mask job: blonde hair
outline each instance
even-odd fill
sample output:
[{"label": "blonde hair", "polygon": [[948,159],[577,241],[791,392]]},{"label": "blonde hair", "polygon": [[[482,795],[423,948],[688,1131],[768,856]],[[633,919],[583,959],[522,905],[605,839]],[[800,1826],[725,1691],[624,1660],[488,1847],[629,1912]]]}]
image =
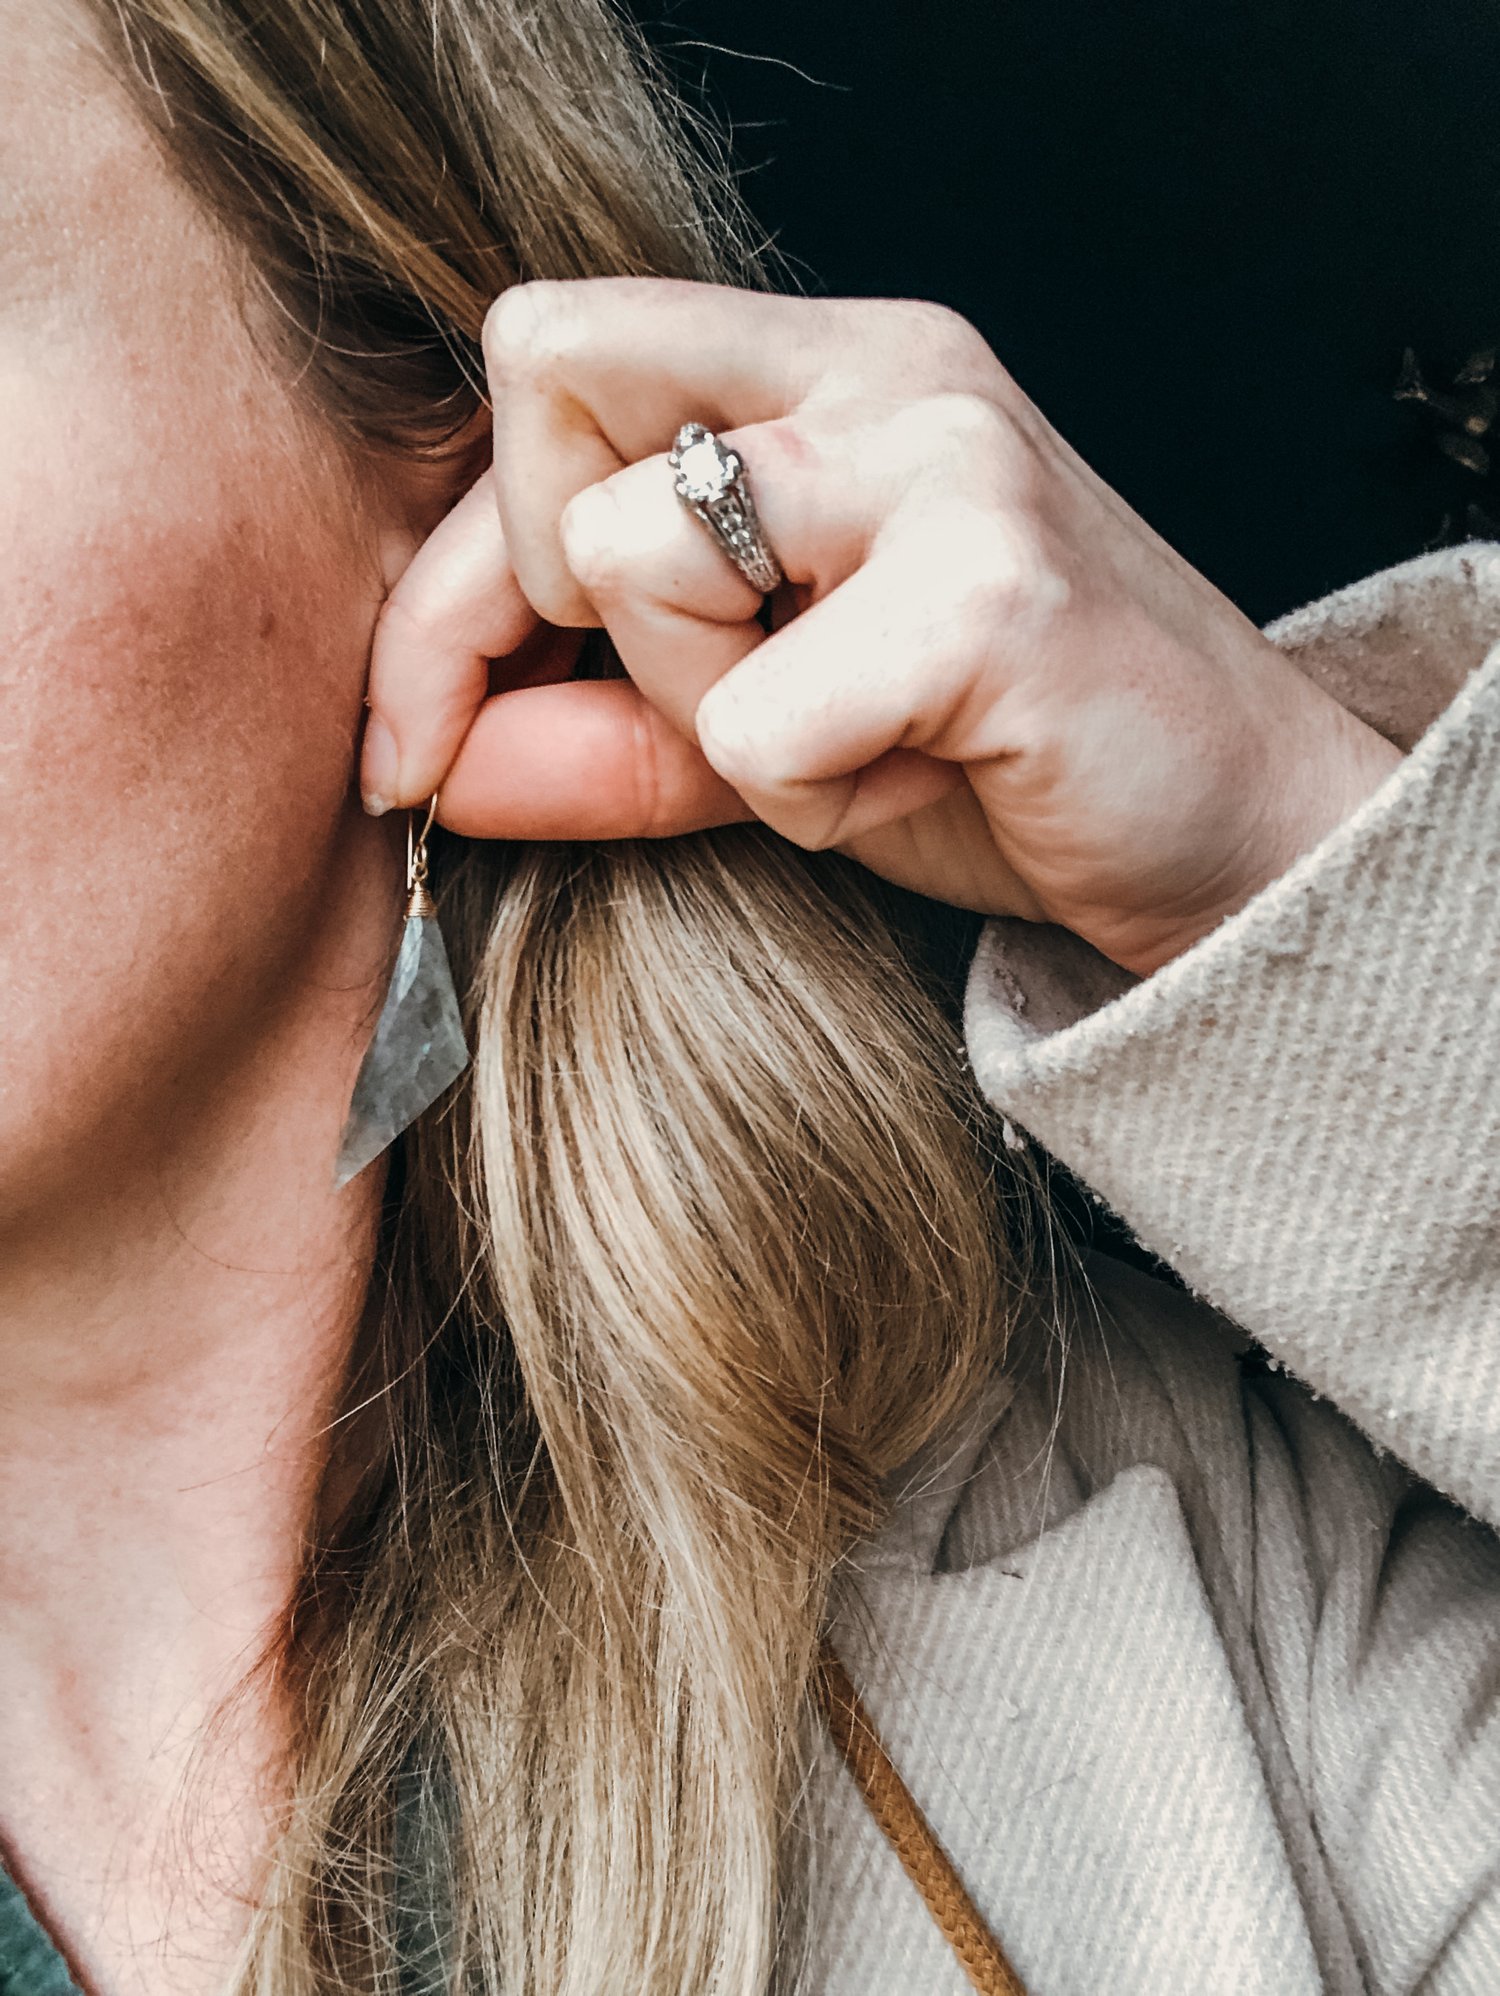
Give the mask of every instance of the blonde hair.
[{"label": "blonde hair", "polygon": [[[440,906],[477,1056],[470,1076],[396,1158],[369,1331],[351,1369],[348,1404],[381,1412],[354,1503],[315,1544],[274,1665],[297,1696],[292,1799],[235,1983],[240,1996],[451,1989],[497,1996],[748,1996],[793,1983],[798,1814],[815,1733],[808,1684],[836,1563],[882,1516],[885,1481],[999,1365],[1021,1293],[1006,1243],[1006,1188],[949,1019],[894,937],[901,904],[834,855],[807,856],[760,828],[737,827],[653,845],[442,847],[435,860]],[[487,302],[516,279],[628,272],[760,281],[724,170],[691,134],[631,33],[595,0],[98,0],[140,102],[263,288],[265,324],[342,436],[442,459],[484,401],[478,337]]]}]

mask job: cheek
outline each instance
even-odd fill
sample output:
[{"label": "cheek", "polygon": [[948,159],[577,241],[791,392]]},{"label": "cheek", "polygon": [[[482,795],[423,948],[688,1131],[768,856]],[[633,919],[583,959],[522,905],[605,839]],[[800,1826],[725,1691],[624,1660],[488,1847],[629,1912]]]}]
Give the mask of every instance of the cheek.
[{"label": "cheek", "polygon": [[178,510],[92,485],[86,510],[76,504],[17,527],[9,541],[21,571],[0,622],[6,662],[0,669],[0,797],[52,790],[66,807],[64,824],[82,845],[103,819],[120,835],[132,820],[159,812],[213,845],[233,844],[261,805],[311,788],[323,802],[348,752],[359,701],[367,591],[357,588],[314,516],[289,508],[284,491],[258,493],[242,481],[231,492],[198,486],[198,505]]},{"label": "cheek", "polygon": [[0,1145],[41,1110],[56,1127],[58,1103],[83,1078],[98,1101],[232,1032],[276,989],[323,885],[350,809],[349,786],[368,642],[381,591],[339,480],[280,411],[239,381],[163,396],[151,384],[174,378],[157,360],[146,378],[125,367],[108,392],[96,378],[47,411],[46,395],[0,413],[24,476],[0,497],[0,821],[7,829],[7,876],[19,885],[0,920]]}]

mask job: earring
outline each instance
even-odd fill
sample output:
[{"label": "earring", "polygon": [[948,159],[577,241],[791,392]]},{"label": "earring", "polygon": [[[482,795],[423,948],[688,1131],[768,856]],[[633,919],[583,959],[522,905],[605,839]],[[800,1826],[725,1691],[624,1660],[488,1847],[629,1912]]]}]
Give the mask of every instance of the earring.
[{"label": "earring", "polygon": [[447,1089],[468,1064],[469,1056],[445,946],[427,884],[428,842],[438,799],[433,795],[420,834],[414,833],[414,814],[407,819],[407,909],[398,956],[374,1034],[357,1078],[335,1168],[335,1186],[342,1186],[378,1156]]}]

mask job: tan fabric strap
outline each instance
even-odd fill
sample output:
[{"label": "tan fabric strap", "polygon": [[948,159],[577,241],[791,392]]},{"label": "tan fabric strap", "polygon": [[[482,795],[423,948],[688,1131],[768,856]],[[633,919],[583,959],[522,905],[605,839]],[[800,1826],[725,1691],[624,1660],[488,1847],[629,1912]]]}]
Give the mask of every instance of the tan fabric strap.
[{"label": "tan fabric strap", "polygon": [[979,1996],[1027,1996],[1023,1985],[971,1900],[958,1874],[892,1762],[865,1707],[832,1645],[824,1640],[817,1685],[832,1737],[865,1801]]}]

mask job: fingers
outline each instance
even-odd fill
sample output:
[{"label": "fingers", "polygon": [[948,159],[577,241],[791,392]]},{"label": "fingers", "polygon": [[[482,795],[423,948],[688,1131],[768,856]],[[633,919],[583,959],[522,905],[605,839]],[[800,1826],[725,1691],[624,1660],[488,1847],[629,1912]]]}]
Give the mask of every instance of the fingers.
[{"label": "fingers", "polygon": [[[441,786],[491,688],[497,659],[511,687],[566,678],[576,655],[578,638],[542,623],[518,586],[488,475],[477,482],[421,547],[382,608],[372,649],[361,785],[370,812],[417,804]],[[705,690],[761,640],[760,596],[676,499],[665,458],[656,458],[587,489],[566,511],[562,533],[585,587],[597,596],[621,659],[677,728],[684,748],[691,745],[693,712]],[[444,794],[444,823],[476,823],[473,786],[478,769],[496,767],[497,725],[491,718],[483,729],[484,754],[467,759],[458,795]],[[630,791],[635,779],[623,777],[613,787],[606,815],[650,819],[616,790]],[[695,750],[693,777],[719,803],[722,788]],[[655,753],[659,729],[632,722],[641,750]],[[558,814],[566,818],[569,777],[560,763]],[[518,717],[567,711],[529,703]],[[502,798],[492,815],[498,825],[507,810]],[[684,807],[693,817],[709,806]]]},{"label": "fingers", "polygon": [[[375,635],[362,782],[372,809],[415,803],[441,786],[443,821],[468,828],[525,822],[552,828],[513,836],[641,836],[746,815],[746,804],[799,843],[821,845],[938,798],[955,779],[924,752],[897,633],[910,626],[910,612],[890,597],[890,564],[866,559],[914,471],[912,426],[890,412],[911,407],[914,313],[938,351],[954,316],[923,306],[794,300],[653,279],[525,285],[499,299],[486,324],[486,357],[495,391],[496,461],[430,537],[390,595]],[[687,415],[718,425],[745,457],[766,532],[807,610],[766,645],[758,595],[676,497],[664,447]],[[558,631],[606,627],[634,686],[560,687],[577,651]],[[920,375],[928,393],[972,361],[966,327],[947,373],[924,347]],[[786,679],[790,703],[780,725],[746,725],[745,702],[769,702]],[[816,706],[838,679],[847,687],[811,761]],[[842,369],[858,376],[859,396],[823,394]],[[888,659],[887,678],[865,686],[867,659]],[[849,360],[851,309],[857,313],[858,363]],[[929,599],[928,576],[912,577],[912,599]],[[704,756],[695,739],[700,718],[713,730]],[[498,660],[513,691],[494,697]],[[488,806],[479,795],[482,779],[500,786]],[[540,755],[521,785],[519,759]]]},{"label": "fingers", "polygon": [[[909,301],[813,300],[654,278],[532,283],[514,287],[495,301],[485,322],[484,349],[495,414],[495,458],[501,513],[523,591],[545,619],[564,626],[590,622],[591,606],[564,556],[558,524],[570,498],[628,464],[665,452],[683,421],[698,420],[717,430],[776,422],[849,376],[864,395],[904,397],[913,392],[913,354],[920,355],[920,393],[967,387],[997,374],[998,365],[973,328],[941,307]],[[795,541],[777,551],[796,559]]]},{"label": "fingers", "polygon": [[619,472],[571,499],[561,522],[560,537],[571,572],[595,608],[631,680],[686,739],[693,738],[692,716],[707,689],[764,639],[758,616],[762,598],[675,497],[666,460],[658,456]]},{"label": "fingers", "polygon": [[[516,661],[528,648],[542,652],[526,680],[564,678],[577,643],[541,622],[521,588],[488,475],[477,482],[422,546],[387,601],[376,631],[369,690],[371,710],[361,776],[371,807],[416,804],[443,783],[467,730],[493,686],[492,660],[508,655],[508,683],[522,683]],[[691,744],[695,711],[706,691],[762,641],[761,599],[710,534],[679,502],[665,455],[622,468],[569,499],[556,529],[571,576],[588,603],[587,622],[604,625],[634,683]],[[764,523],[773,540],[801,549],[800,572],[814,590],[832,589],[866,552],[866,514],[879,497],[876,478],[852,462],[849,441],[794,432],[783,423],[728,433],[750,462]],[[707,771],[700,758],[693,768],[700,784]]]},{"label": "fingers", "polygon": [[486,472],[444,518],[417,551],[383,605],[373,638],[368,695],[371,710],[361,760],[361,787],[370,813],[418,803],[437,790],[489,688],[491,659],[509,656],[529,678],[565,677],[577,645],[548,634],[519,587],[505,543],[490,476]]},{"label": "fingers", "polygon": [[440,792],[439,821],[462,835],[482,838],[588,840],[668,836],[752,818],[754,813],[684,736],[626,680],[612,680],[537,687],[495,696],[482,707]]},{"label": "fingers", "polygon": [[[654,705],[691,739],[698,705],[711,686],[762,642],[761,593],[748,582],[710,532],[680,503],[665,456],[658,455],[630,466],[572,498],[561,520],[560,540],[570,572],[604,624],[630,677]],[[763,527],[776,550],[785,549],[790,578],[817,596],[835,587],[864,557],[875,481],[852,475],[846,446],[778,422],[728,432],[725,439],[749,466]]]},{"label": "fingers", "polygon": [[484,327],[484,352],[495,415],[495,452],[501,507],[524,591],[545,618],[561,626],[587,620],[589,606],[563,556],[557,527],[568,500],[629,463],[666,451],[682,422],[698,419],[715,428],[767,420],[795,406],[816,377],[821,356],[807,301],[789,322],[790,301],[773,295],[662,279],[531,283],[511,288],[492,305]]},{"label": "fingers", "polygon": [[901,817],[924,809],[965,781],[960,763],[995,746],[994,687],[985,702],[990,741],[978,739],[970,712],[978,662],[986,657],[990,635],[1003,629],[998,589],[981,569],[971,586],[967,561],[955,552],[965,538],[963,521],[889,549],[749,655],[707,691],[695,715],[695,731],[705,758],[768,825],[809,850],[845,844]]},{"label": "fingers", "polygon": [[743,800],[708,764],[693,740],[692,716],[704,691],[764,640],[757,592],[676,499],[664,457],[626,468],[580,495],[566,509],[561,536],[631,678],[535,687],[493,696],[481,706],[441,787],[439,815],[444,826],[468,836],[540,839],[607,839],[668,836],[753,817]]},{"label": "fingers", "polygon": [[[725,663],[682,672],[682,684],[711,683],[696,709],[703,745],[632,681],[575,682],[504,693],[485,702],[440,793],[441,822],[469,836],[569,839],[657,837],[758,817],[805,847],[846,846],[895,821],[915,816],[964,785],[964,771],[940,752],[964,725],[964,695],[974,647],[970,615],[987,607],[965,597],[961,563],[947,570],[954,587],[939,615],[923,607],[938,557],[925,540],[859,572],[838,590],[767,639],[758,625],[721,627]],[[653,618],[663,645],[672,645],[675,610],[658,602],[650,612],[633,611],[638,632]],[[685,651],[715,628],[686,615]],[[950,552],[960,528],[939,536]]]},{"label": "fingers", "polygon": [[654,277],[543,281],[513,286],[496,299],[486,318],[482,341],[490,378],[530,392],[565,397],[584,409],[621,461],[633,461],[659,448],[685,419],[682,405],[690,403],[712,427],[767,420],[798,404],[844,345],[842,301],[813,301],[727,286]]}]

